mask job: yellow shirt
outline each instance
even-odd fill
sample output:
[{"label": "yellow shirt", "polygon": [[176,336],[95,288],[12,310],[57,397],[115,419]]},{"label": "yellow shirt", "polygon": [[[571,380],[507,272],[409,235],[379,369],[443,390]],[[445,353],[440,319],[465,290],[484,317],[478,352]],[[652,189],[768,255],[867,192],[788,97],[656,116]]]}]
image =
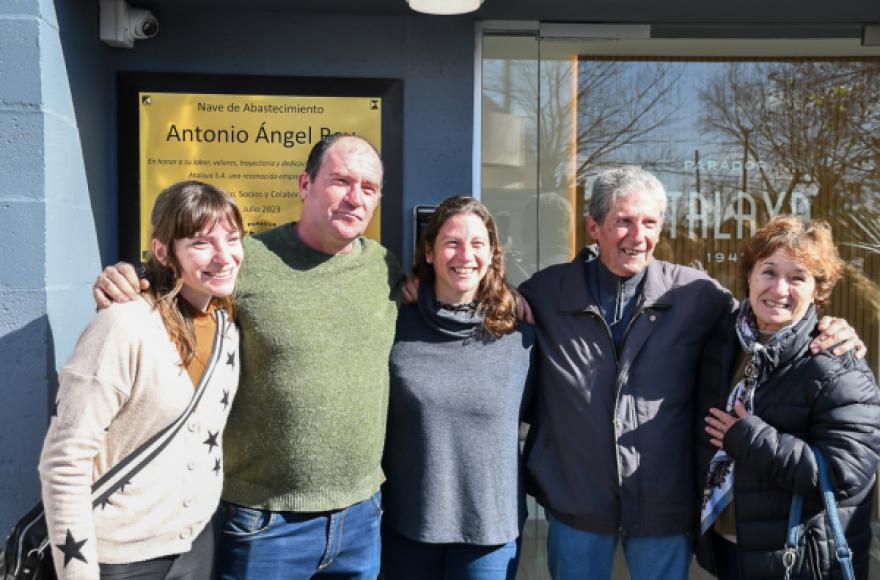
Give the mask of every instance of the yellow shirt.
[{"label": "yellow shirt", "polygon": [[[216,330],[216,320],[214,314],[214,309],[212,304],[205,312],[189,307],[190,312],[192,316],[195,336],[195,352],[193,357],[187,366],[187,371],[195,388],[203,373],[206,364],[210,356],[213,340]],[[183,303],[189,306],[184,300]]]}]

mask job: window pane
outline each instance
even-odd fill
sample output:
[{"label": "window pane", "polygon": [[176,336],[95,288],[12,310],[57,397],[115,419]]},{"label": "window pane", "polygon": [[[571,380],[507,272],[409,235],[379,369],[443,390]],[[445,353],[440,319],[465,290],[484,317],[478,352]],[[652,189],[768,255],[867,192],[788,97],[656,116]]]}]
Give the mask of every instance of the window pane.
[{"label": "window pane", "polygon": [[835,290],[828,313],[848,319],[870,346],[869,361],[876,372],[880,363],[880,342],[878,336],[880,261],[880,145],[880,63],[876,60],[815,60],[633,59],[580,57],[579,67],[577,179],[587,191],[597,171],[610,166],[636,164],[653,171],[667,187],[669,202],[662,240],[657,250],[658,258],[702,267],[741,298],[745,290],[736,273],[741,243],[776,214],[787,213],[826,220],[832,225],[836,242],[846,263],[846,275]]},{"label": "window pane", "polygon": [[[657,39],[621,41],[580,39],[540,40],[536,34],[484,36],[482,71],[482,199],[496,217],[507,254],[508,279],[516,285],[540,268],[570,259],[584,243],[584,210],[596,172],[614,166],[639,165],[655,173],[668,189],[669,205],[657,258],[702,267],[741,298],[745,291],[737,276],[741,243],[777,213],[790,213],[830,221],[846,270],[826,313],[847,318],[868,345],[868,361],[876,374],[880,368],[880,60],[880,51],[837,40]],[[546,566],[546,521],[541,510],[531,501],[518,579],[549,579]],[[625,569],[618,562],[614,578],[626,578]],[[694,565],[692,578],[707,577]]]}]

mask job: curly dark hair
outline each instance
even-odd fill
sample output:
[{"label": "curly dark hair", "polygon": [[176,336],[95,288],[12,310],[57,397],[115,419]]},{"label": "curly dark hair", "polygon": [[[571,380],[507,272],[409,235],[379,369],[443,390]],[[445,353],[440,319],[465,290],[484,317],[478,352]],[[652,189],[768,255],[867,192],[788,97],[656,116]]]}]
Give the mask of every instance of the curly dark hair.
[{"label": "curly dark hair", "polygon": [[740,278],[748,292],[748,281],[750,273],[756,263],[781,249],[806,266],[815,280],[815,290],[814,303],[818,309],[828,304],[834,286],[843,274],[843,262],[833,241],[831,227],[825,220],[806,220],[790,215],[781,215],[773,218],[744,243],[742,256],[739,269]]},{"label": "curly dark hair", "polygon": [[513,293],[505,281],[503,254],[495,222],[487,208],[476,199],[466,196],[454,196],[444,200],[436,209],[429,220],[427,227],[417,247],[413,268],[413,272],[422,284],[429,284],[433,287],[436,282],[434,267],[427,261],[426,248],[434,246],[438,233],[447,220],[454,216],[464,214],[473,214],[482,220],[488,232],[491,251],[491,261],[485,275],[479,284],[475,298],[479,303],[484,318],[483,327],[488,333],[496,337],[513,332],[516,326],[516,303]]}]

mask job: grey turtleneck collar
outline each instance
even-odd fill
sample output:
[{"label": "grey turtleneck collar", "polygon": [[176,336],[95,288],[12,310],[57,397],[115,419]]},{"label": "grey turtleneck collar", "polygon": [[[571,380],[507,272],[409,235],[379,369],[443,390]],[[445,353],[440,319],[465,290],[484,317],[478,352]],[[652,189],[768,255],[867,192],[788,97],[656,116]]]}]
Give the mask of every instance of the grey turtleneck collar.
[{"label": "grey turtleneck collar", "polygon": [[586,272],[588,288],[596,301],[601,314],[610,328],[615,345],[619,349],[626,328],[638,304],[642,286],[647,268],[630,277],[622,277],[615,274],[606,267],[598,256],[586,263]]},{"label": "grey turtleneck collar", "polygon": [[422,318],[429,327],[446,336],[457,338],[467,338],[472,336],[482,327],[483,317],[478,307],[475,311],[455,312],[442,308],[440,304],[435,298],[434,287],[429,284],[421,283],[419,287],[418,298],[418,307]]}]

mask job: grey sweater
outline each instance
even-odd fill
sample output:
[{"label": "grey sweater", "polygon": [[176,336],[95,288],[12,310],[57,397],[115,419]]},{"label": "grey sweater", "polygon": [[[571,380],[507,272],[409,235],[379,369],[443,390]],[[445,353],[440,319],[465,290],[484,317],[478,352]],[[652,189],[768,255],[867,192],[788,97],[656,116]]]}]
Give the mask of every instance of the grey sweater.
[{"label": "grey sweater", "polygon": [[391,385],[389,416],[384,461],[387,481],[383,495],[386,521],[395,531],[411,539],[429,543],[463,543],[481,545],[500,545],[517,538],[525,516],[524,483],[518,443],[519,423],[531,394],[531,364],[535,339],[532,327],[521,323],[513,333],[494,339],[483,331],[479,315],[454,313],[440,309],[433,297],[433,288],[422,284],[418,303],[400,308],[395,343],[390,357]]}]

